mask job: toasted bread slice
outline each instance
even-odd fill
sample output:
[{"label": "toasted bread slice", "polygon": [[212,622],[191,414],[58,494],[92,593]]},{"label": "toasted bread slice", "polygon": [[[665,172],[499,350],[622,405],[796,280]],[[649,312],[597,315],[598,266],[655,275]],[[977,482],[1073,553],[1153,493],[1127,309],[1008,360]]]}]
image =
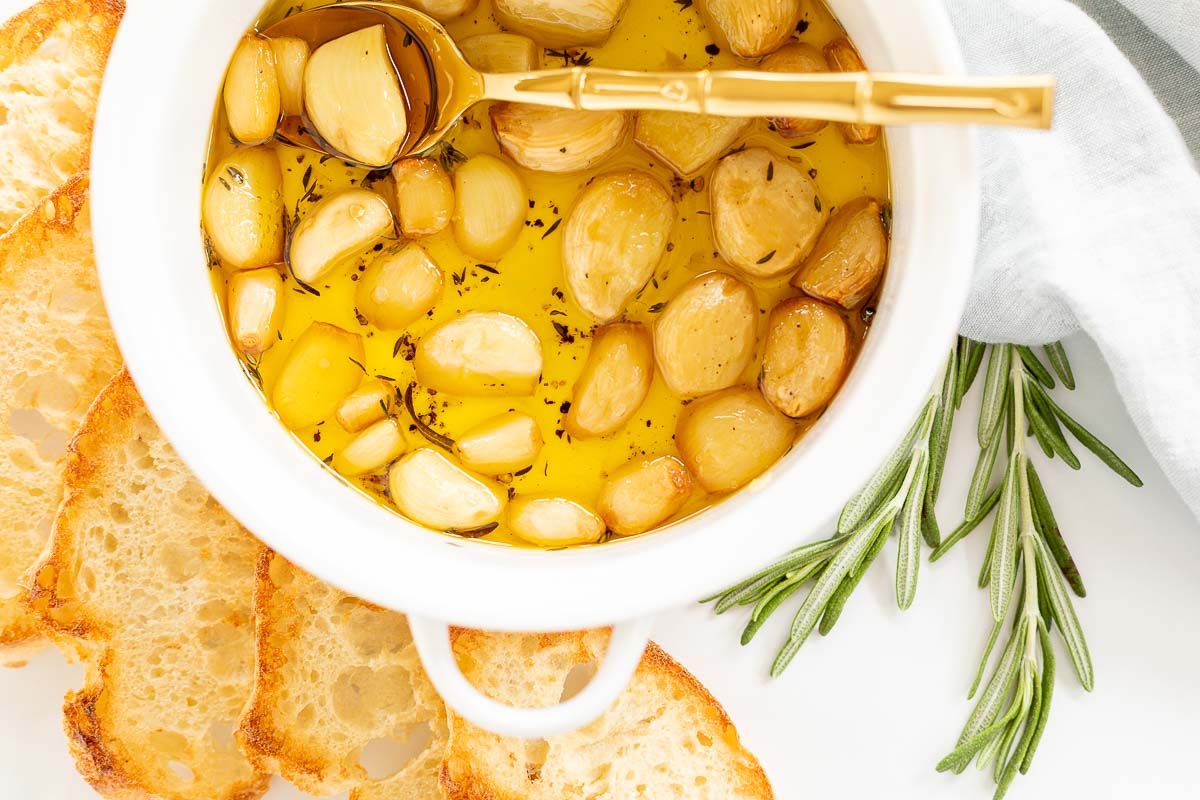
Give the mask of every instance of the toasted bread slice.
[{"label": "toasted bread slice", "polygon": [[64,480],[64,497],[46,553],[35,571],[29,602],[68,649],[84,659],[88,670],[83,688],[66,696],[64,727],[81,774],[105,797],[172,800],[248,800],[265,793],[267,781],[240,752],[233,737],[234,724],[250,693],[253,675],[252,595],[258,543],[209,496],[170,447],[146,411],[130,377],[122,371],[98,396],[71,445]]},{"label": "toasted bread slice", "polygon": [[94,113],[103,71],[124,7],[122,0],[44,0],[0,26],[0,233],[9,229],[15,222],[71,176],[87,169]]},{"label": "toasted bread slice", "polygon": [[[276,772],[310,794],[323,796],[350,791],[353,799],[434,800],[441,797],[437,777],[447,741],[445,709],[422,670],[404,616],[355,599],[296,568],[277,555],[265,550],[259,562],[255,599],[257,656],[255,689],[239,725],[238,739],[261,770]],[[390,750],[390,764],[370,764],[374,749]]]},{"label": "toasted bread slice", "polygon": [[0,516],[0,663],[18,664],[39,644],[39,625],[20,601],[22,575],[34,564],[46,541],[58,502],[67,444],[97,393],[118,370],[120,363],[98,288],[93,259],[87,199],[88,178],[82,175],[71,180],[0,239],[0,375]]},{"label": "toasted bread slice", "polygon": [[[543,741],[522,741],[490,734],[450,714],[450,745],[441,775],[442,788],[450,800],[561,800],[567,798],[618,800],[679,798],[688,800],[765,800],[774,796],[759,762],[740,744],[736,730],[722,708],[697,680],[652,643],[625,692],[599,720],[576,732]],[[602,631],[546,636],[513,635],[458,631],[454,640],[454,651],[467,678],[486,694],[511,705],[536,708],[559,702],[572,672],[601,658],[608,638]]]}]

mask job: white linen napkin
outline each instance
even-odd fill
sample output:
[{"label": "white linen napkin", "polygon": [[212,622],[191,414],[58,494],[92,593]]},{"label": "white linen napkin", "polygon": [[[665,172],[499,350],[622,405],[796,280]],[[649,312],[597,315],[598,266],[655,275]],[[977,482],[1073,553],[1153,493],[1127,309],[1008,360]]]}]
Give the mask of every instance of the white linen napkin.
[{"label": "white linen napkin", "polygon": [[1047,0],[944,0],[962,43],[969,71],[976,74],[1054,73],[1059,81],[1055,127],[1051,133],[990,129],[982,131],[983,221],[976,274],[961,332],[978,340],[1038,344],[1054,341],[1081,329],[1098,343],[1135,424],[1169,479],[1200,519],[1200,175],[1180,131],[1143,77],[1096,21],[1121,34],[1117,40],[1158,84],[1160,98],[1177,109],[1177,119],[1193,125],[1200,116],[1200,0]]}]

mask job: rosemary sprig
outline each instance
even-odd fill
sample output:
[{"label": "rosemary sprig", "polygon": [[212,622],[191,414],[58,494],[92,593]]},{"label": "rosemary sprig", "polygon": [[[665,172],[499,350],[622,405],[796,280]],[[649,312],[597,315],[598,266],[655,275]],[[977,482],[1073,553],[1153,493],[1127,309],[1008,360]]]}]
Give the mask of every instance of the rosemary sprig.
[{"label": "rosemary sprig", "polygon": [[909,609],[915,597],[919,573],[922,538],[933,548],[939,544],[940,536],[933,510],[939,490],[958,396],[959,367],[964,355],[957,346],[949,357],[943,373],[905,438],[867,483],[843,508],[834,536],[795,549],[766,569],[702,601],[713,602],[718,615],[736,606],[754,606],[741,638],[745,645],[784,602],[811,582],[812,586],[793,619],[789,634],[770,669],[773,677],[784,672],[815,627],[825,636],[832,630],[852,593],[882,550],[894,529],[897,533],[896,599],[900,609]]},{"label": "rosemary sprig", "polygon": [[[1011,634],[990,677],[960,735],[956,748],[937,765],[938,770],[960,772],[977,756],[981,768],[992,766],[997,800],[1005,795],[1016,775],[1027,773],[1047,722],[1056,672],[1050,632],[1057,627],[1070,655],[1075,674],[1086,691],[1094,687],[1094,667],[1068,588],[1081,598],[1087,595],[1083,582],[1062,534],[1039,476],[1025,445],[1031,436],[1048,458],[1058,457],[1076,470],[1081,466],[1062,429],[1132,484],[1139,487],[1142,481],[1122,460],[1049,398],[1056,377],[1071,390],[1075,380],[1061,343],[1045,347],[1049,370],[1027,346],[991,345],[978,427],[980,451],[964,509],[964,522],[931,554],[934,562],[970,533],[997,507],[978,583],[988,589],[993,626],[967,699],[975,697],[1007,618],[1012,617]],[[1000,486],[988,489],[1003,437],[1008,441],[1008,456]]]}]

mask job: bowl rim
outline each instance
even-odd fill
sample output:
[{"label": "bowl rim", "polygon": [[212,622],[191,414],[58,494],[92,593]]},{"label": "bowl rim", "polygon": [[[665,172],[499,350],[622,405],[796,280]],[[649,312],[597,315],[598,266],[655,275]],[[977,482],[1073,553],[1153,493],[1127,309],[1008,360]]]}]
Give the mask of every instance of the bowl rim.
[{"label": "bowl rim", "polygon": [[[949,352],[967,295],[978,226],[979,189],[973,131],[940,127],[889,130],[895,198],[903,188],[906,204],[897,203],[890,276],[873,330],[839,398],[787,458],[760,480],[705,513],[661,532],[588,549],[552,552],[503,547],[432,534],[336,483],[327,471],[274,419],[231,355],[208,284],[199,229],[200,183],[211,106],[187,97],[217,97],[226,58],[258,8],[245,0],[213,0],[180,6],[132,0],[113,49],[101,96],[94,134],[91,213],[101,287],[124,358],[150,412],[174,448],[218,501],[268,545],[299,566],[370,602],[463,625],[511,631],[554,631],[609,624],[688,603],[817,535],[907,428]],[[935,3],[900,9],[882,0],[835,0],[830,4],[870,62],[914,71],[963,72],[961,53],[944,11]],[[165,26],[185,32],[180,41],[161,36]],[[781,484],[808,486],[799,498]],[[906,53],[896,52],[907,30]]]}]

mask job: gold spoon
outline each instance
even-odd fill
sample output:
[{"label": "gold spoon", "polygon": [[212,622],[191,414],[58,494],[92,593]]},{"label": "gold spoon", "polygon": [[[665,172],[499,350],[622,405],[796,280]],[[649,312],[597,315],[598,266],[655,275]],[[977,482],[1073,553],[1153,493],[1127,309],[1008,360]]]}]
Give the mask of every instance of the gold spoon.
[{"label": "gold spoon", "polygon": [[[667,110],[736,117],[802,117],[849,123],[889,125],[927,123],[980,124],[1049,129],[1053,112],[1054,80],[1052,76],[977,78],[875,73],[770,73],[746,70],[679,72],[644,72],[582,67],[500,74],[482,73],[470,66],[442,24],[421,12],[389,2],[362,0],[314,8],[282,19],[262,31],[267,37],[298,36],[315,48],[328,41],[369,26],[384,25],[390,54],[406,98],[408,132],[396,158],[428,149],[439,142],[466,111],[481,100],[500,100],[570,109]],[[286,141],[320,151],[338,153],[317,137],[303,119],[289,118],[279,128]],[[375,169],[390,164],[364,164]]]}]

